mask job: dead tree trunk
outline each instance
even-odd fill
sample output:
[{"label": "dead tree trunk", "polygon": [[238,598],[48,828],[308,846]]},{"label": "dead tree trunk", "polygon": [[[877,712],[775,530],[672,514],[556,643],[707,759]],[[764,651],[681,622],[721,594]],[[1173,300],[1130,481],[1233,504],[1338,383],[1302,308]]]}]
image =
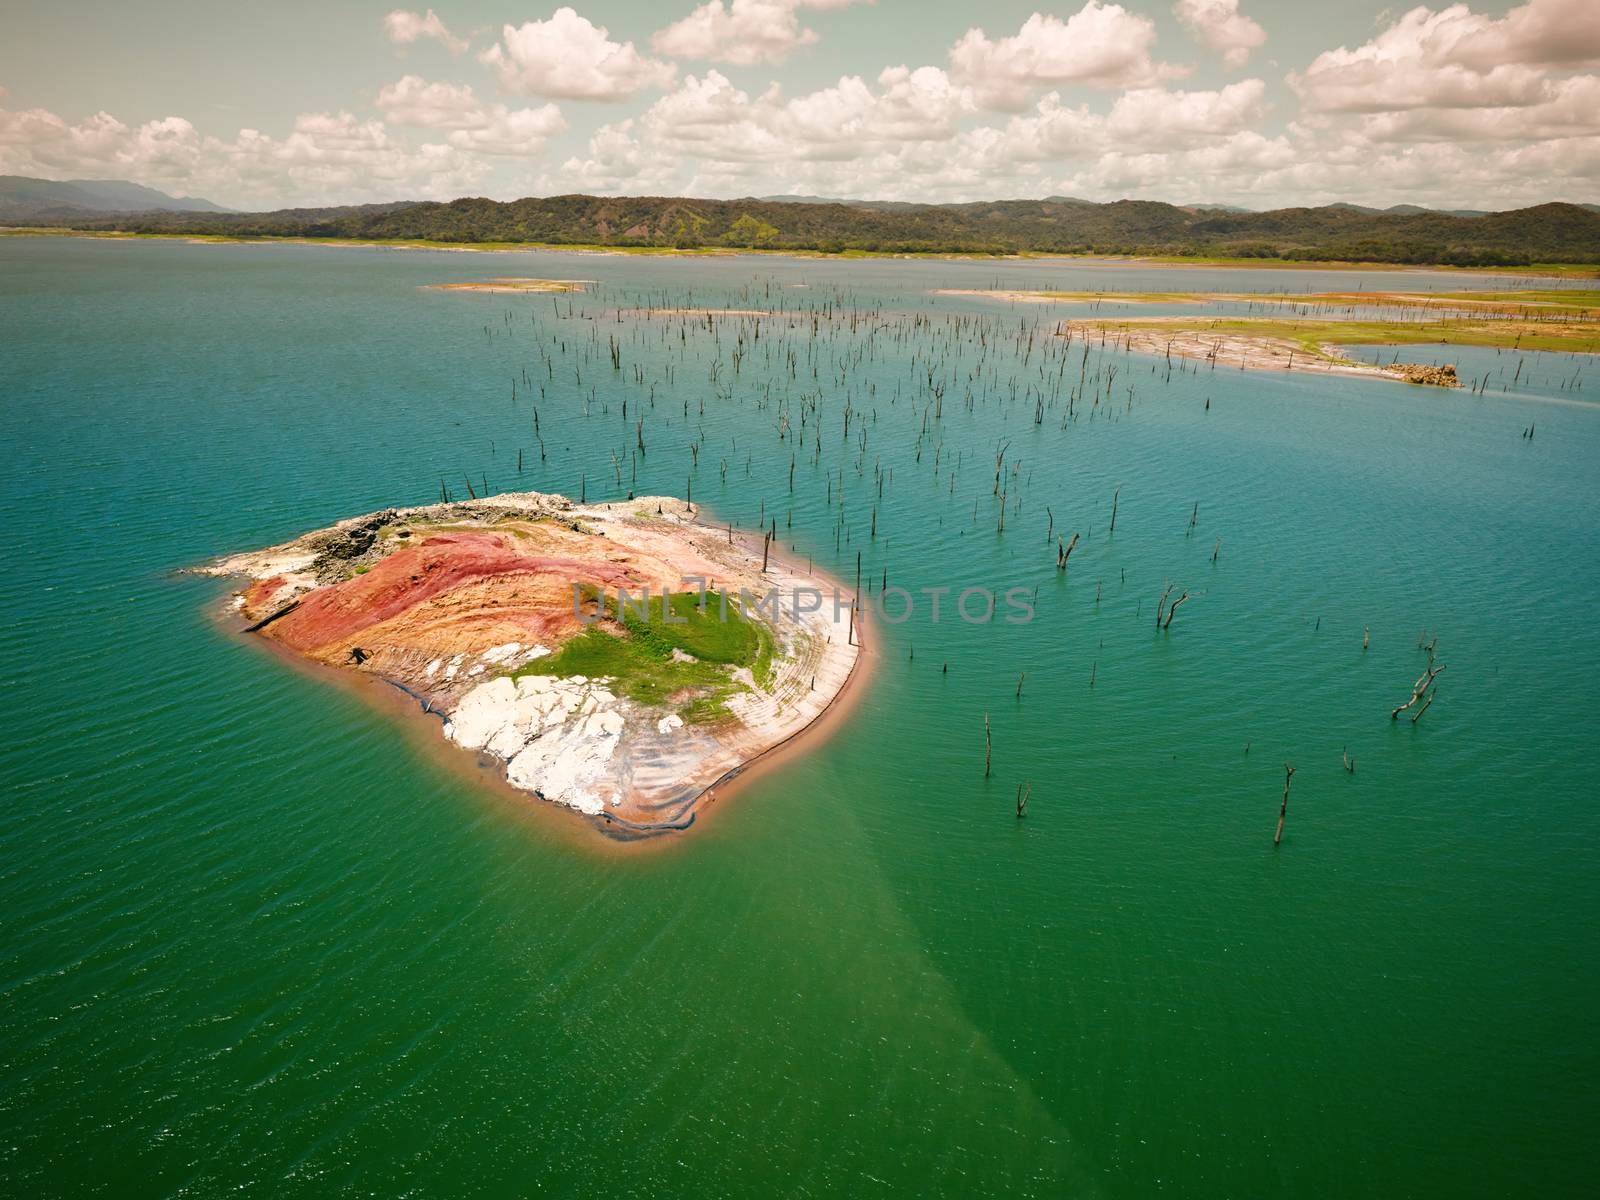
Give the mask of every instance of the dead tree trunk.
[{"label": "dead tree trunk", "polygon": [[[1395,720],[1400,713],[1409,709],[1421,701],[1433,686],[1436,676],[1447,668],[1442,664],[1435,668],[1431,667],[1415,682],[1411,698],[1405,703],[1392,710],[1390,719]],[[1428,704],[1424,704],[1423,712]],[[1419,710],[1417,718],[1422,714]],[[1430,697],[1427,703],[1432,703]]]},{"label": "dead tree trunk", "polygon": [[859,601],[861,569],[861,553],[859,550],[857,557],[855,591],[852,597],[850,611],[850,621],[847,633],[847,644],[855,644],[856,612]]},{"label": "dead tree trunk", "polygon": [[1079,539],[1080,534],[1074,533],[1070,541],[1063,545],[1058,537],[1058,559],[1057,563],[1058,569],[1066,569],[1071,554]]},{"label": "dead tree trunk", "polygon": [[1414,726],[1431,705],[1437,693],[1437,688],[1429,695],[1421,707],[1411,719],[1411,722]]},{"label": "dead tree trunk", "polygon": [[1166,620],[1161,628],[1169,630],[1176,608],[1192,596],[1186,589],[1178,599],[1174,600],[1167,612]]},{"label": "dead tree trunk", "polygon": [[1292,777],[1297,768],[1285,763],[1286,772],[1285,785],[1280,810],[1280,814],[1274,838],[1275,847],[1280,844],[1286,818],[1287,804]]}]

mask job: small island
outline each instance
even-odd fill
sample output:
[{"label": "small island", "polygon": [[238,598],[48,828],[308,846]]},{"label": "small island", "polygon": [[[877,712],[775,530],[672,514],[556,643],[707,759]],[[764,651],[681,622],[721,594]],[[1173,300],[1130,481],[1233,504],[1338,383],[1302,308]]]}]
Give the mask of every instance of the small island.
[{"label": "small island", "polygon": [[[1056,333],[1086,344],[1109,342],[1126,351],[1156,356],[1185,358],[1243,370],[1279,370],[1380,379],[1451,388],[1461,386],[1454,364],[1435,365],[1408,362],[1368,363],[1351,358],[1341,350],[1341,344],[1359,344],[1362,340],[1349,330],[1350,322],[1298,322],[1244,319],[1189,321],[1155,318],[1114,321],[1062,321]],[[1398,343],[1410,331],[1397,325],[1392,336]]]},{"label": "small island", "polygon": [[1056,334],[1143,354],[1190,359],[1247,370],[1296,370],[1306,373],[1364,377],[1451,388],[1462,386],[1454,364],[1361,361],[1344,352],[1345,346],[1472,346],[1506,350],[1593,354],[1600,351],[1600,291],[1589,289],[1447,292],[1350,291],[1308,294],[1201,292],[1109,292],[946,288],[933,290],[934,295],[969,297],[1019,304],[1064,304],[1100,306],[1230,306],[1247,310],[1157,316],[1077,317],[1058,321]]},{"label": "small island", "polygon": [[586,815],[613,836],[631,839],[688,828],[723,783],[811,726],[848,688],[860,659],[859,615],[851,594],[817,573],[778,558],[771,533],[753,537],[707,523],[685,500],[657,497],[581,506],[562,496],[528,492],[369,513],[260,551],[231,556],[198,569],[206,574],[248,578],[230,608],[254,634],[326,669],[360,674],[397,689],[442,723],[444,737],[498,772],[510,786]]},{"label": "small island", "polygon": [[474,292],[522,294],[531,293],[579,293],[585,291],[591,280],[563,280],[519,277],[498,277],[485,280],[425,285],[428,289],[455,292]]}]

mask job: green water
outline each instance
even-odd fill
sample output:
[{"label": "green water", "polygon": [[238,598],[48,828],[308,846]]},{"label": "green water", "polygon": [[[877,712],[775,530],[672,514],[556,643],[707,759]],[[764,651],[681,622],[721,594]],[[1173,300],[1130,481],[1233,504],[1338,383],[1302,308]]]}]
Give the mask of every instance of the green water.
[{"label": "green water", "polygon": [[[1518,383],[1477,398],[1380,382],[1210,371],[1095,350],[1086,370],[1120,369],[1109,398],[1034,417],[1040,358],[1018,348],[1043,311],[927,294],[935,287],[1346,289],[1362,281],[1324,272],[1150,271],[1118,266],[517,256],[0,238],[0,496],[9,543],[0,598],[0,674],[11,702],[0,749],[0,1178],[8,1195],[736,1195],[1475,1196],[1585,1193],[1600,1060],[1596,712],[1600,383],[1579,358],[1531,355]],[[492,794],[389,714],[226,633],[206,615],[227,589],[173,569],[386,505],[430,501],[446,478],[614,497],[642,402],[649,444],[636,489],[682,493],[701,439],[694,495],[715,517],[754,527],[764,503],[786,543],[829,569],[909,587],[1038,587],[1033,624],[877,623],[880,669],[845,728],[664,847],[610,847],[574,818]],[[615,317],[638,302],[838,307],[792,374],[766,331],[733,374],[734,334]],[[418,285],[500,274],[594,278],[598,292],[570,298],[445,294]],[[804,396],[824,417],[821,461],[800,455],[792,499],[778,413]],[[1423,665],[1422,630],[1449,668],[1421,725],[1388,720]],[[1200,593],[1159,636],[1152,615],[1166,582]],[[1048,505],[1058,531],[1084,533],[1064,576],[1045,537]],[[999,533],[992,458],[1008,438],[1007,521]],[[986,376],[970,333],[951,339],[950,316],[986,317]],[[1272,846],[1286,759],[1297,766],[1283,846]],[[1367,286],[1461,288],[1463,277],[1381,276]],[[939,418],[929,415],[928,368],[952,380]],[[983,778],[983,715],[994,724],[994,775]],[[623,374],[606,360],[607,337],[623,337]],[[1012,815],[1021,782],[1034,785],[1026,820]],[[1475,376],[1510,364],[1473,351]],[[537,402],[548,458],[530,448]]]}]

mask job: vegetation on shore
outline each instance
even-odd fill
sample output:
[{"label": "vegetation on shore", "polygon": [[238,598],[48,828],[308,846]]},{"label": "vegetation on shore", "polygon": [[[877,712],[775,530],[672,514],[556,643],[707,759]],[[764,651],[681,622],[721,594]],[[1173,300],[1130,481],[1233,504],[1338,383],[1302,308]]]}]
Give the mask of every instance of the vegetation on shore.
[{"label": "vegetation on shore", "polygon": [[1503,290],[1432,292],[1359,291],[1315,293],[1128,291],[1000,290],[996,291],[950,290],[939,294],[969,295],[1006,300],[1128,305],[1236,303],[1262,308],[1285,307],[1332,310],[1390,308],[1464,314],[1485,319],[1517,319],[1560,322],[1600,320],[1600,289],[1524,290]]},{"label": "vegetation on shore", "polygon": [[155,212],[105,217],[63,217],[52,225],[85,231],[261,238],[343,239],[391,244],[494,248],[542,246],[637,251],[757,251],[887,254],[1073,254],[1153,256],[1198,263],[1352,262],[1527,268],[1537,264],[1592,264],[1600,262],[1600,212],[1561,202],[1476,217],[1434,212],[1376,213],[1338,205],[1259,212],[1220,212],[1131,199],[1107,204],[1061,199],[934,205],[560,196],[499,202],[484,199],[263,213]]},{"label": "vegetation on shore", "polygon": [[1459,271],[1465,273],[1581,279],[1600,279],[1600,260],[1541,260],[1522,263],[1418,262],[1406,260],[1353,257],[1344,259],[1329,258],[1261,257],[1230,255],[1206,255],[1144,254],[1133,257],[1139,262],[1155,266],[1224,267],[1270,270],[1343,270],[1353,268],[1384,271],[1401,271],[1424,268],[1431,270]]},{"label": "vegetation on shore", "polygon": [[461,243],[434,239],[381,240],[370,238],[142,232],[35,226],[0,228],[0,236],[53,236],[137,240],[168,240],[214,244],[296,244],[385,249],[466,252],[529,252],[546,251],[653,257],[775,255],[786,257],[860,259],[887,258],[977,259],[991,258],[1116,260],[1136,265],[1187,267],[1227,267],[1253,269],[1404,271],[1418,269],[1527,277],[1600,279],[1600,262],[1536,262],[1523,265],[1475,265],[1333,259],[1251,258],[1214,255],[1116,254],[1087,251],[868,250],[846,249],[837,251],[784,247],[755,247],[749,248],[612,245],[596,243],[559,243],[538,241]]},{"label": "vegetation on shore", "polygon": [[1468,319],[1441,321],[1336,320],[1240,317],[1158,317],[1121,320],[1093,320],[1083,323],[1096,335],[1114,336],[1119,333],[1236,336],[1287,341],[1300,345],[1308,357],[1334,359],[1323,347],[1343,345],[1464,345],[1533,351],[1600,353],[1600,322],[1580,321],[1553,323],[1512,320]]},{"label": "vegetation on shore", "polygon": [[[618,614],[614,595],[608,598],[608,616],[567,641],[556,653],[527,663],[515,675],[609,677],[619,693],[643,705],[675,709],[687,722],[706,722],[726,715],[728,699],[747,688],[731,674],[738,668],[748,668],[753,678],[761,682],[770,677],[775,646],[771,632],[739,611],[738,598],[707,590],[703,611],[698,593],[673,594],[670,601],[671,621],[666,621],[663,596],[650,596],[647,616],[631,606]],[[587,598],[592,604],[598,593],[588,588]]]},{"label": "vegetation on shore", "polygon": [[1600,321],[1600,289],[1545,289],[1430,292],[1361,291],[1271,294],[1253,293],[1193,293],[1194,298],[1209,302],[1246,303],[1257,306],[1289,306],[1308,310],[1395,309],[1425,313],[1438,313],[1478,321],[1517,321],[1565,324]]}]

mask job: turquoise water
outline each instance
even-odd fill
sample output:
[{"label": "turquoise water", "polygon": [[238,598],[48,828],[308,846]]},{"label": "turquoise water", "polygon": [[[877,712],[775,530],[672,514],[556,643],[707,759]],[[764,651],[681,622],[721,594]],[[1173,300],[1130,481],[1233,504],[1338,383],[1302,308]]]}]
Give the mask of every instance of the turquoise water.
[{"label": "turquoise water", "polygon": [[[0,238],[0,425],[9,454],[0,497],[12,545],[0,607],[0,671],[13,702],[0,752],[0,1173],[9,1194],[754,1195],[1452,1196],[1585,1190],[1600,1063],[1595,713],[1599,408],[1571,356],[1537,356],[1516,386],[1477,397],[1373,381],[1230,372],[1094,350],[1073,420],[1040,367],[1049,313],[927,293],[937,287],[1161,288],[1170,274],[1123,266],[493,255]],[[434,499],[441,477],[612,497],[642,403],[649,446],[636,489],[682,493],[700,440],[696,502],[745,527],[776,511],[784,541],[825,568],[909,587],[1038,588],[1033,624],[876,623],[872,687],[837,737],[748,787],[670,846],[610,848],[572,818],[489,793],[422,728],[230,635],[207,615],[227,588],[174,569],[382,506]],[[615,317],[636,303],[831,308],[815,343],[765,330],[733,373],[737,327]],[[587,297],[447,295],[419,285],[505,274],[598,279]],[[1221,290],[1351,287],[1336,273],[1182,271],[1184,286]],[[1440,698],[1418,726],[1388,720],[1422,669],[1421,632],[1438,637]],[[799,454],[777,426],[809,403],[824,419],[820,460]],[[1199,593],[1159,635],[1152,614],[1167,582]],[[1084,533],[1064,576],[1045,537],[1048,505],[1057,531]],[[1297,766],[1283,846],[1272,846],[1286,760]],[[993,454],[1007,440],[1007,524],[999,533]],[[1383,276],[1382,287],[1463,286],[1463,276]],[[940,417],[929,414],[928,369],[949,381]],[[993,776],[983,778],[984,714],[994,725]]]}]

